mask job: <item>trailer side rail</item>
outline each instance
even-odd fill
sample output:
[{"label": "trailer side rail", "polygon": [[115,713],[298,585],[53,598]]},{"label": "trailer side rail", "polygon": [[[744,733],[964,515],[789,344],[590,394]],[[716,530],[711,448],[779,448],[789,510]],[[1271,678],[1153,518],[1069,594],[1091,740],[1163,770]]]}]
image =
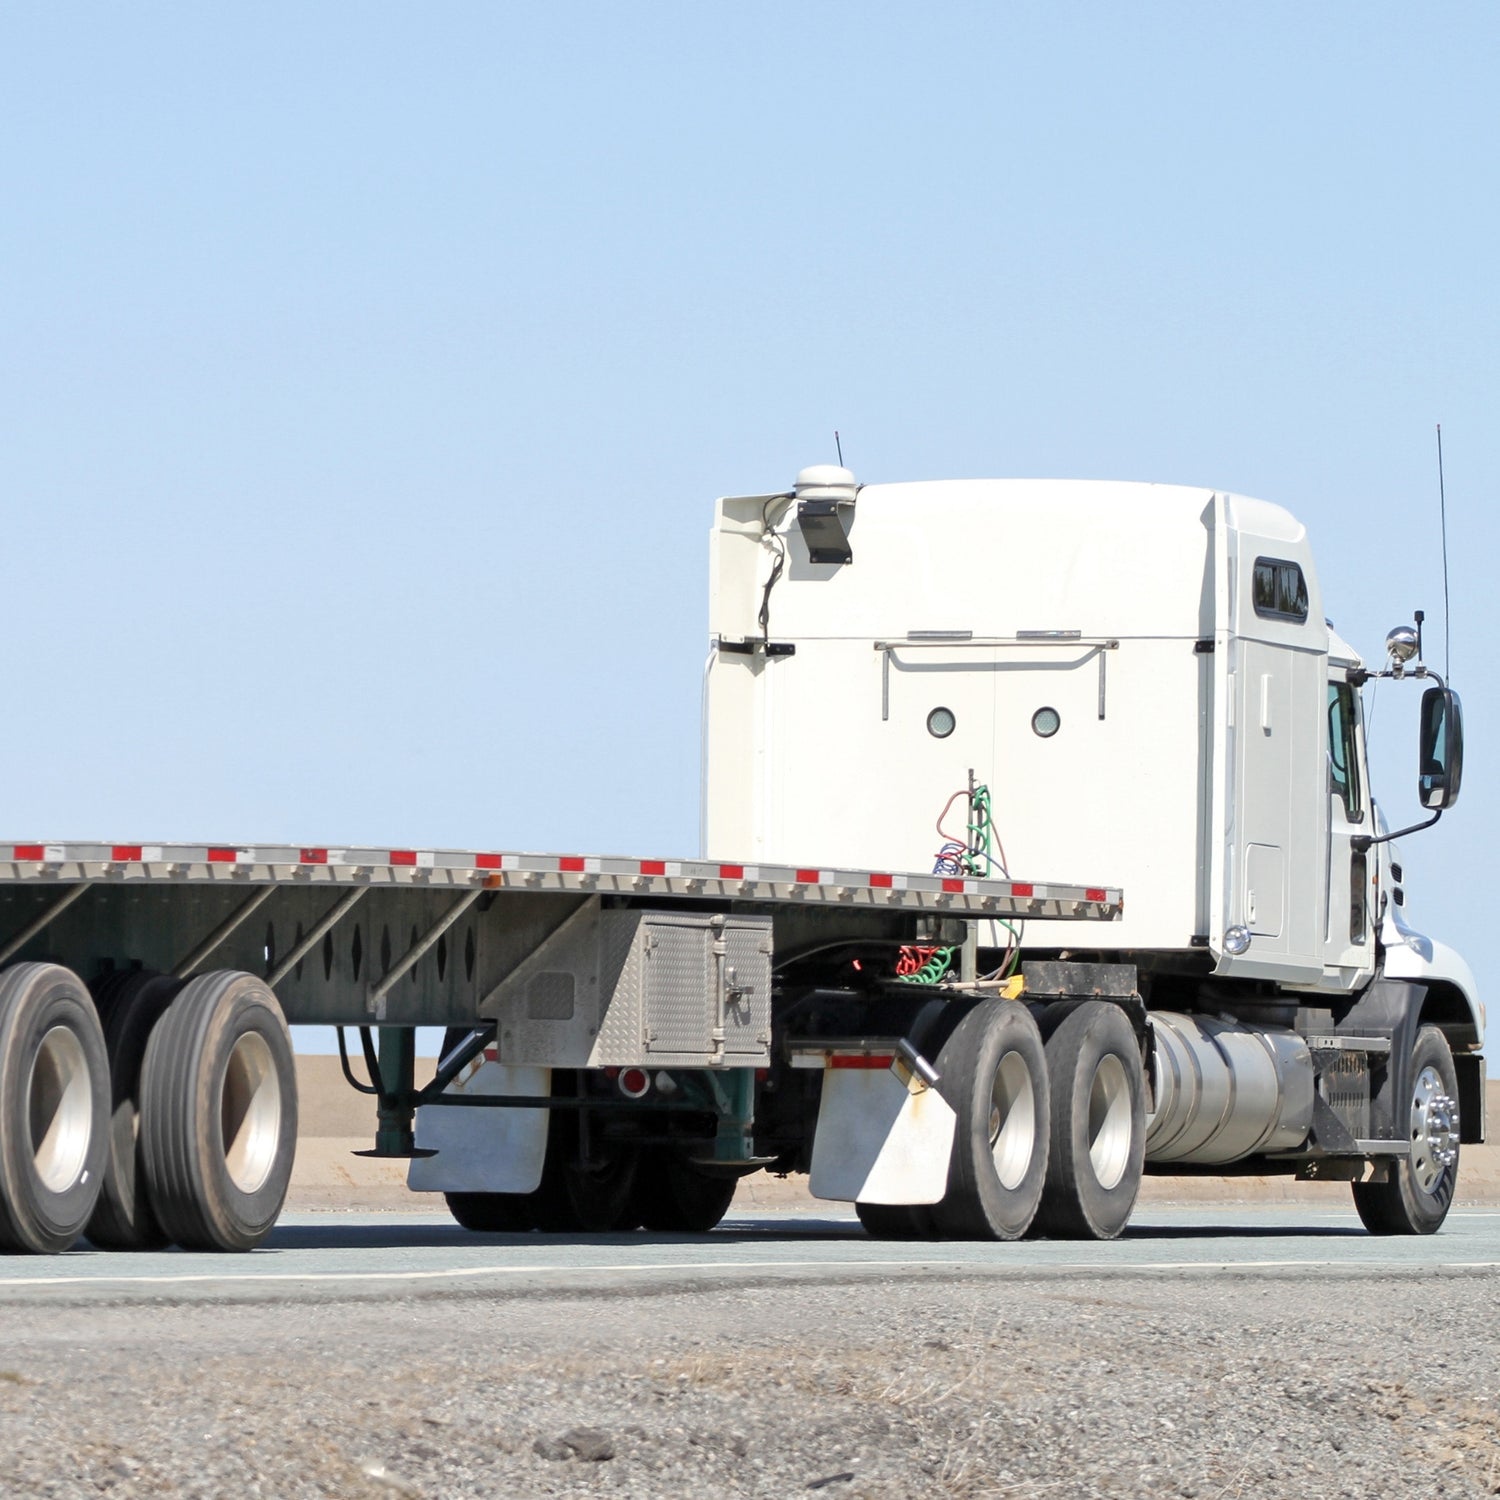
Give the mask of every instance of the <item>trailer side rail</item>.
[{"label": "trailer side rail", "polygon": [[67,843],[0,843],[0,884],[49,884],[67,888],[94,882],[447,886],[761,902],[780,905],[857,906],[1037,920],[1117,920],[1123,905],[1122,890],[1108,886],[708,861],[445,850],[172,844]]}]

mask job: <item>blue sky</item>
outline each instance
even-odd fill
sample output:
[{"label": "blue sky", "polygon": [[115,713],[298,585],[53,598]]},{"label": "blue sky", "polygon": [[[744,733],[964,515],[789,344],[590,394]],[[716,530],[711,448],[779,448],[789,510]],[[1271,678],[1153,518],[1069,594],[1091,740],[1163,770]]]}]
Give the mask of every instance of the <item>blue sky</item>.
[{"label": "blue sky", "polygon": [[[1433,424],[1445,428],[1452,570],[1453,674],[1469,713],[1465,798],[1435,831],[1405,842],[1413,918],[1466,951],[1488,989],[1486,835],[1494,826],[1494,701],[1481,643],[1496,636],[1497,157],[1500,14],[1492,5],[571,5],[350,5],[7,7],[0,15],[0,486],[10,563],[0,656],[13,714],[2,746],[7,830],[19,836],[378,842],[673,853],[696,848],[699,680],[706,637],[705,536],[714,495],[783,487],[801,465],[831,459],[834,427],[862,480],[987,475],[1093,476],[1203,483],[1282,502],[1310,525],[1334,622],[1368,656],[1415,606],[1441,614]],[[1375,726],[1378,789],[1398,821],[1413,815],[1415,705],[1384,689]]]}]

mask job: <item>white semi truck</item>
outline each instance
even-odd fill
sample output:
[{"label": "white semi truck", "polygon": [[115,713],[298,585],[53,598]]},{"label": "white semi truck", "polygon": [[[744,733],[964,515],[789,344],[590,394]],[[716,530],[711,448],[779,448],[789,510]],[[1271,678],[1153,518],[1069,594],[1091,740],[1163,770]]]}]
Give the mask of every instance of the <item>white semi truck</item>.
[{"label": "white semi truck", "polygon": [[[703,857],[681,861],[460,851],[10,842],[0,853],[0,1247],[45,1252],[73,1244],[250,1249],[275,1225],[291,1170],[297,1111],[287,1021],[355,1028],[376,1122],[373,1155],[409,1158],[412,1187],[443,1191],[458,1222],[477,1230],[711,1229],[747,1171],[808,1172],[815,1195],[852,1202],[877,1236],[1116,1236],[1128,1221],[1144,1172],[1279,1172],[1351,1182],[1361,1218],[1375,1232],[1433,1232],[1453,1200],[1460,1143],[1483,1140],[1483,1012],[1464,962],[1406,924],[1401,871],[1368,791],[1360,688],[1370,677],[1422,678],[1419,795],[1435,821],[1460,791],[1463,740],[1458,699],[1420,660],[1420,624],[1392,632],[1383,669],[1371,672],[1325,623],[1305,531],[1277,507],[1211,491],[1129,484],[1000,481],[859,486],[843,468],[816,467],[787,492],[720,501],[712,548],[712,639],[704,698]],[[415,1027],[449,1028],[436,1078],[415,1086]],[[1082,884],[1028,877],[1087,872]]]}]

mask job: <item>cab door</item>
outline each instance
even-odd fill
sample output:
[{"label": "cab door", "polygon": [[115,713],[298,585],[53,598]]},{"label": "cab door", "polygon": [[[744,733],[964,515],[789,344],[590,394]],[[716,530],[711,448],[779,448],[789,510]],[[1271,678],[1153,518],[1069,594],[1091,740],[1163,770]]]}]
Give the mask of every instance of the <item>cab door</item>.
[{"label": "cab door", "polygon": [[1315,984],[1323,980],[1327,934],[1327,783],[1325,726],[1329,637],[1303,528],[1283,512],[1254,501],[1221,495],[1215,498],[1215,611],[1208,946],[1218,975]]},{"label": "cab door", "polygon": [[1324,939],[1324,969],[1338,970],[1343,981],[1351,986],[1372,971],[1376,918],[1373,876],[1378,864],[1368,851],[1355,848],[1355,840],[1372,832],[1366,791],[1359,693],[1339,669],[1331,677],[1327,689],[1328,783],[1328,834],[1325,854],[1327,900]]}]

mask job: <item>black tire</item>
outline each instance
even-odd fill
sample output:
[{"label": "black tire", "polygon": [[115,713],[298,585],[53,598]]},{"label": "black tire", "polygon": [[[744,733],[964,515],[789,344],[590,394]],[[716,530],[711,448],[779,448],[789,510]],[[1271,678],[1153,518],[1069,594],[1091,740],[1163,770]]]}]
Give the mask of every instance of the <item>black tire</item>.
[{"label": "black tire", "polygon": [[122,1250],[160,1248],[170,1243],[150,1204],[140,1142],[140,1096],[142,1064],[151,1032],[166,1007],[183,986],[182,979],[139,971],[115,977],[115,982],[95,991],[100,1006],[111,1081],[111,1104],[108,1122],[109,1149],[100,1194],[86,1231],[89,1241],[99,1248]]},{"label": "black tire", "polygon": [[868,1234],[874,1239],[904,1241],[932,1238],[933,1230],[930,1208],[926,1205],[894,1205],[855,1203],[858,1218]]},{"label": "black tire", "polygon": [[535,1194],[471,1192],[465,1191],[444,1193],[446,1205],[456,1222],[469,1231],[487,1233],[526,1232],[536,1228]]},{"label": "black tire", "polygon": [[0,974],[0,1250],[55,1254],[68,1248],[82,1235],[98,1197],[108,1150],[109,1069],[97,1008],[84,985],[71,971],[53,964],[23,963]]},{"label": "black tire", "polygon": [[[474,1191],[457,1191],[443,1194],[447,1207],[457,1223],[469,1231],[485,1233],[525,1232],[537,1228],[536,1211],[537,1193],[505,1193]],[[455,1027],[446,1029],[440,1055],[445,1059],[471,1032],[471,1027]]]},{"label": "black tire", "polygon": [[[590,1161],[581,1161],[579,1119],[576,1111],[555,1110],[551,1113],[546,1158],[541,1185],[532,1198],[537,1228],[548,1233],[607,1233],[635,1226],[634,1190],[638,1157],[636,1147],[593,1139]],[[554,1071],[555,1086],[560,1075]]]},{"label": "black tire", "polygon": [[286,1024],[274,995],[262,981],[245,973],[222,971],[193,978],[166,1007],[147,1042],[141,1077],[141,1144],[150,1201],[165,1235],[186,1248],[231,1251],[251,1250],[270,1234],[282,1206],[292,1170],[297,1132],[297,1106],[293,1055]]},{"label": "black tire", "polygon": [[695,1163],[669,1148],[659,1147],[642,1150],[635,1179],[633,1203],[638,1221],[649,1232],[707,1233],[721,1222],[732,1204],[740,1174],[714,1170]]},{"label": "black tire", "polygon": [[150,971],[113,969],[98,976],[88,984],[88,989],[101,1019],[101,1025],[105,1024],[116,998],[124,988],[139,981],[140,977]]},{"label": "black tire", "polygon": [[938,1235],[951,1238],[1014,1240],[1025,1234],[1038,1210],[1046,1175],[1049,1131],[1048,1069],[1036,1020],[1022,1004],[997,997],[983,1001],[961,1020],[938,1055],[939,1090],[958,1115],[946,1195],[929,1210]]},{"label": "black tire", "polygon": [[1112,1240],[1122,1232],[1135,1206],[1143,1175],[1145,1131],[1144,1073],[1138,1036],[1121,1008],[1102,1001],[1085,1001],[1058,1018],[1045,1045],[1049,1076],[1051,1132],[1046,1184],[1032,1232],[1056,1238]]},{"label": "black tire", "polygon": [[1352,1183],[1354,1205],[1365,1227],[1374,1234],[1432,1234],[1443,1224],[1454,1198],[1459,1162],[1458,1086],[1451,1051],[1441,1031],[1430,1025],[1420,1027],[1413,1045],[1408,1074],[1409,1085],[1406,1111],[1397,1106],[1397,1124],[1408,1123],[1411,1151],[1392,1164],[1387,1181]]}]

